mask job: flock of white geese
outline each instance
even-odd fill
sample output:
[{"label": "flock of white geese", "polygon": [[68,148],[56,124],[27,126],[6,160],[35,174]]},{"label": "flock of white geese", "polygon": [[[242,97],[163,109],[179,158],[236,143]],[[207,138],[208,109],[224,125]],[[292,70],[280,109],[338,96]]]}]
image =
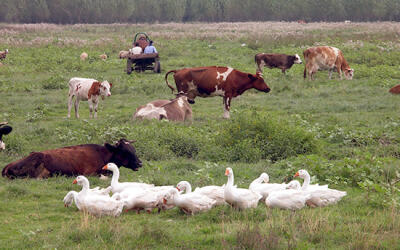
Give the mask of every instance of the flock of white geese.
[{"label": "flock of white geese", "polygon": [[197,188],[193,191],[189,182],[185,181],[179,182],[176,187],[170,186],[156,186],[150,184],[135,182],[119,182],[119,169],[115,164],[109,163],[102,169],[111,170],[113,174],[110,186],[102,189],[98,187],[90,189],[88,178],[79,175],[73,183],[83,186],[81,192],[71,191],[64,197],[64,204],[67,208],[74,202],[78,209],[97,216],[119,216],[123,210],[135,210],[139,213],[142,209],[150,213],[155,207],[160,211],[177,207],[187,214],[192,215],[199,212],[206,211],[215,206],[228,204],[234,208],[239,209],[255,208],[261,200],[267,207],[295,210],[300,209],[307,205],[311,207],[323,207],[337,202],[346,195],[346,192],[328,188],[328,185],[310,184],[310,174],[305,170],[299,170],[294,176],[304,179],[303,186],[296,180],[286,183],[269,183],[269,174],[263,173],[249,185],[249,189],[239,188],[234,184],[234,177],[232,168],[226,168],[225,174],[228,178],[227,183],[222,186],[208,186]]}]

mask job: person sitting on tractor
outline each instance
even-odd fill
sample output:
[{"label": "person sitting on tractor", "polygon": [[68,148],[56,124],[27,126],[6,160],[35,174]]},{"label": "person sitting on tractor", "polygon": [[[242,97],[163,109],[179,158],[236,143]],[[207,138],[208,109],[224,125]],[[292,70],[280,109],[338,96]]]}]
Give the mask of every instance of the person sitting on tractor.
[{"label": "person sitting on tractor", "polygon": [[144,53],[146,54],[153,53],[158,53],[156,49],[153,45],[153,41],[151,39],[149,42],[149,45],[145,47],[147,48],[144,49]]},{"label": "person sitting on tractor", "polygon": [[141,54],[142,52],[142,48],[140,47],[138,42],[135,43],[133,48],[129,50],[132,54],[136,55],[137,54]]}]

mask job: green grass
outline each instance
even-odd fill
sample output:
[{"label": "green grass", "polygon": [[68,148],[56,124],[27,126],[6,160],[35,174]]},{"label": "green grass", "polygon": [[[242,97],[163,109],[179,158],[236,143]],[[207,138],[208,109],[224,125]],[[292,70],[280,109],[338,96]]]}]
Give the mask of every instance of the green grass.
[{"label": "green grass", "polygon": [[[31,26],[0,24],[0,33],[5,35],[0,41],[0,50],[8,48],[10,52],[0,68],[0,121],[8,121],[15,130],[4,138],[8,148],[0,154],[0,168],[34,151],[79,144],[112,142],[122,137],[137,140],[135,146],[145,166],[136,173],[121,167],[121,181],[141,181],[162,185],[174,185],[183,179],[195,186],[225,184],[224,168],[233,167],[236,185],[246,188],[261,172],[268,172],[272,182],[289,181],[298,169],[305,168],[311,173],[313,181],[347,191],[348,195],[336,205],[320,209],[307,208],[294,212],[267,208],[261,203],[258,208],[240,212],[227,207],[217,207],[206,213],[189,217],[175,209],[159,214],[143,214],[125,213],[117,218],[96,218],[79,212],[75,207],[64,208],[62,199],[69,190],[79,190],[72,183],[73,177],[57,177],[44,180],[20,179],[16,180],[0,179],[0,242],[1,248],[210,248],[270,249],[279,248],[367,249],[374,248],[399,248],[400,162],[400,131],[399,98],[388,93],[389,88],[399,83],[400,48],[396,31],[400,26],[395,23],[372,24],[312,24],[308,26],[286,23],[238,23],[225,25],[203,24]],[[194,66],[216,65],[231,66],[245,72],[255,72],[254,55],[259,52],[275,52],[302,55],[302,49],[318,44],[334,45],[341,49],[355,73],[353,81],[327,80],[328,72],[319,72],[314,82],[303,80],[303,65],[294,65],[284,77],[278,69],[264,69],[264,78],[273,91],[267,94],[251,90],[232,101],[231,120],[223,120],[222,98],[198,98],[193,106],[193,124],[131,120],[134,110],[139,106],[155,99],[168,99],[173,97],[163,78],[168,70]],[[81,120],[67,119],[67,86],[69,78],[78,76],[105,79],[113,83],[112,96],[99,104],[98,120],[89,119],[87,103],[80,104]],[[162,74],[145,73],[128,75],[124,72],[126,61],[118,59],[118,51],[129,48],[134,32],[146,31],[155,42],[161,56]],[[105,187],[110,183],[90,176],[90,185]],[[85,50],[90,58],[82,63],[78,57]],[[105,51],[110,58],[104,62],[97,57]]]}]

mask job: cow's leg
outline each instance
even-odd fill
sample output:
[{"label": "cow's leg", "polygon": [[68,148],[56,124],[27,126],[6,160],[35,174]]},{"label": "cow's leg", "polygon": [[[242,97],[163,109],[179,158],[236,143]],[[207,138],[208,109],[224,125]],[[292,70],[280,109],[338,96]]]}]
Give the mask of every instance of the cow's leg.
[{"label": "cow's leg", "polygon": [[70,118],[71,108],[72,108],[73,100],[74,95],[71,93],[69,94],[68,103],[68,113],[67,117]]},{"label": "cow's leg", "polygon": [[75,98],[75,104],[74,102],[75,106],[74,104],[75,110],[75,114],[76,118],[79,118],[79,112],[78,114],[79,106],[79,98]]},{"label": "cow's leg", "polygon": [[98,102],[99,103],[98,101],[94,103],[94,118],[97,118]]},{"label": "cow's leg", "polygon": [[93,103],[90,99],[88,102],[89,106],[89,112],[90,110],[89,117],[90,118],[92,118],[93,108]]},{"label": "cow's leg", "polygon": [[223,97],[224,113],[223,117],[226,119],[229,119],[230,117],[230,102],[231,98],[227,97]]},{"label": "cow's leg", "polygon": [[262,68],[265,64],[266,63],[260,62],[255,63],[257,64],[257,72],[258,72],[262,73],[262,71],[263,73]]},{"label": "cow's leg", "polygon": [[333,69],[329,69],[329,79],[333,78],[332,77],[332,75]]},{"label": "cow's leg", "polygon": [[342,79],[342,72],[340,68],[337,69],[340,79],[341,81]]}]

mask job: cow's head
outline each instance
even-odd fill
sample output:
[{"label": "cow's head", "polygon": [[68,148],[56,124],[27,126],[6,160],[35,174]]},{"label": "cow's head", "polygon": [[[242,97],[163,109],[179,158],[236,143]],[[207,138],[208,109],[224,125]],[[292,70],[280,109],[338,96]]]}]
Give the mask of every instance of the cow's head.
[{"label": "cow's head", "polygon": [[352,80],[354,73],[354,69],[348,68],[344,70],[344,74],[347,80]]},{"label": "cow's head", "polygon": [[267,85],[262,77],[262,76],[261,72],[257,72],[256,75],[248,74],[248,78],[249,78],[253,87],[254,88],[260,91],[266,92],[266,93],[270,92],[270,89],[268,85]]},{"label": "cow's head", "polygon": [[296,55],[293,57],[295,57],[294,60],[294,64],[302,64],[302,61],[299,55],[298,54],[294,54]]},{"label": "cow's head", "polygon": [[142,163],[138,157],[137,157],[135,148],[130,143],[135,141],[129,141],[125,139],[121,139],[114,145],[110,145],[112,144],[105,143],[105,147],[113,154],[110,160],[108,161],[113,162],[118,166],[123,166],[133,170],[137,172],[138,168],[142,167]]},{"label": "cow's head", "polygon": [[101,81],[100,88],[100,94],[103,100],[107,96],[111,96],[111,90],[110,92],[112,85],[112,83],[110,83],[107,81],[103,81],[102,83]]}]

